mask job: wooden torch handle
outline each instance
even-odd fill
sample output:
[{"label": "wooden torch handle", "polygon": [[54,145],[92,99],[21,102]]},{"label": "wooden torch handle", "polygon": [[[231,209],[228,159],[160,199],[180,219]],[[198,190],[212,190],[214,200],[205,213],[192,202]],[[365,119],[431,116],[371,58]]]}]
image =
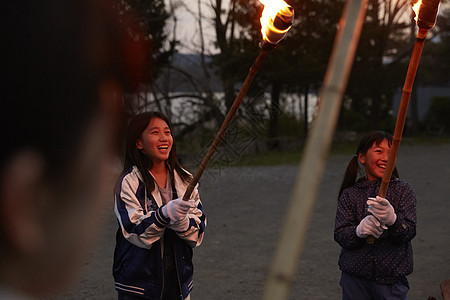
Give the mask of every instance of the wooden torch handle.
[{"label": "wooden torch handle", "polygon": [[[420,59],[424,44],[425,39],[428,29],[419,28],[419,30],[414,48],[411,57],[403,89],[402,96],[398,112],[392,144],[390,150],[387,164],[385,172],[383,176],[378,196],[385,198],[392,173],[395,167],[397,156],[406,118],[409,101],[415,77]],[[367,238],[367,244],[372,244],[376,241],[372,235]]]}]

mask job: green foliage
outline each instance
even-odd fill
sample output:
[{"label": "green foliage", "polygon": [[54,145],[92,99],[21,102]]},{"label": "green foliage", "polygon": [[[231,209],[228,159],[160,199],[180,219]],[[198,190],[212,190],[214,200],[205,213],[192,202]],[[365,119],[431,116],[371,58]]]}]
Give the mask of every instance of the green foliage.
[{"label": "green foliage", "polygon": [[434,97],[425,117],[426,128],[433,133],[450,133],[450,97]]}]

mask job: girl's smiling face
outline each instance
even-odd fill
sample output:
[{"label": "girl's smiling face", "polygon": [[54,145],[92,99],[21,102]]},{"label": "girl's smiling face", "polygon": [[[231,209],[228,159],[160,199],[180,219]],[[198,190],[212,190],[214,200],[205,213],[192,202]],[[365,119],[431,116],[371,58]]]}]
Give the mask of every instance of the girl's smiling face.
[{"label": "girl's smiling face", "polygon": [[383,177],[386,167],[388,156],[390,150],[390,146],[387,139],[383,139],[378,145],[375,143],[369,148],[365,154],[359,153],[358,156],[359,161],[363,164],[366,172],[367,180],[372,181],[377,180]]},{"label": "girl's smiling face", "polygon": [[136,142],[137,149],[141,149],[145,155],[151,159],[153,163],[161,162],[167,160],[171,151],[173,143],[173,138],[170,129],[168,125],[163,119],[159,118],[152,118],[147,127],[142,133],[140,137]]}]

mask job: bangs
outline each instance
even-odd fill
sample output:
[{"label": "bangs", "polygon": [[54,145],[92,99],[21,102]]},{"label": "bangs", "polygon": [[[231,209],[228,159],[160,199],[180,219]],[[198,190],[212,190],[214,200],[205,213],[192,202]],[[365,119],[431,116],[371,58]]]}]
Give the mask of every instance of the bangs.
[{"label": "bangs", "polygon": [[377,137],[372,143],[372,145],[375,144],[378,146],[382,143],[382,141],[386,139],[388,143],[389,147],[391,147],[392,143],[392,138],[391,138],[387,136],[382,136],[384,137]]},{"label": "bangs", "polygon": [[382,131],[373,131],[368,134],[362,139],[357,151],[357,154],[361,153],[365,154],[374,144],[378,146],[382,143],[382,141],[386,139],[388,143],[389,147],[391,147],[393,138],[392,135],[386,132]]}]

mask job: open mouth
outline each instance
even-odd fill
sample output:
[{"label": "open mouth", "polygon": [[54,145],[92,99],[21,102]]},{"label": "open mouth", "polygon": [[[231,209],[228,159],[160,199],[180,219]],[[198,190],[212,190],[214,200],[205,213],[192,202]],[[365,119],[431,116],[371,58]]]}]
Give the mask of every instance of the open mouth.
[{"label": "open mouth", "polygon": [[169,148],[169,146],[167,145],[160,145],[162,146],[158,146],[157,149],[162,150],[168,150]]},{"label": "open mouth", "polygon": [[386,169],[386,164],[378,164],[377,166],[382,169]]}]

